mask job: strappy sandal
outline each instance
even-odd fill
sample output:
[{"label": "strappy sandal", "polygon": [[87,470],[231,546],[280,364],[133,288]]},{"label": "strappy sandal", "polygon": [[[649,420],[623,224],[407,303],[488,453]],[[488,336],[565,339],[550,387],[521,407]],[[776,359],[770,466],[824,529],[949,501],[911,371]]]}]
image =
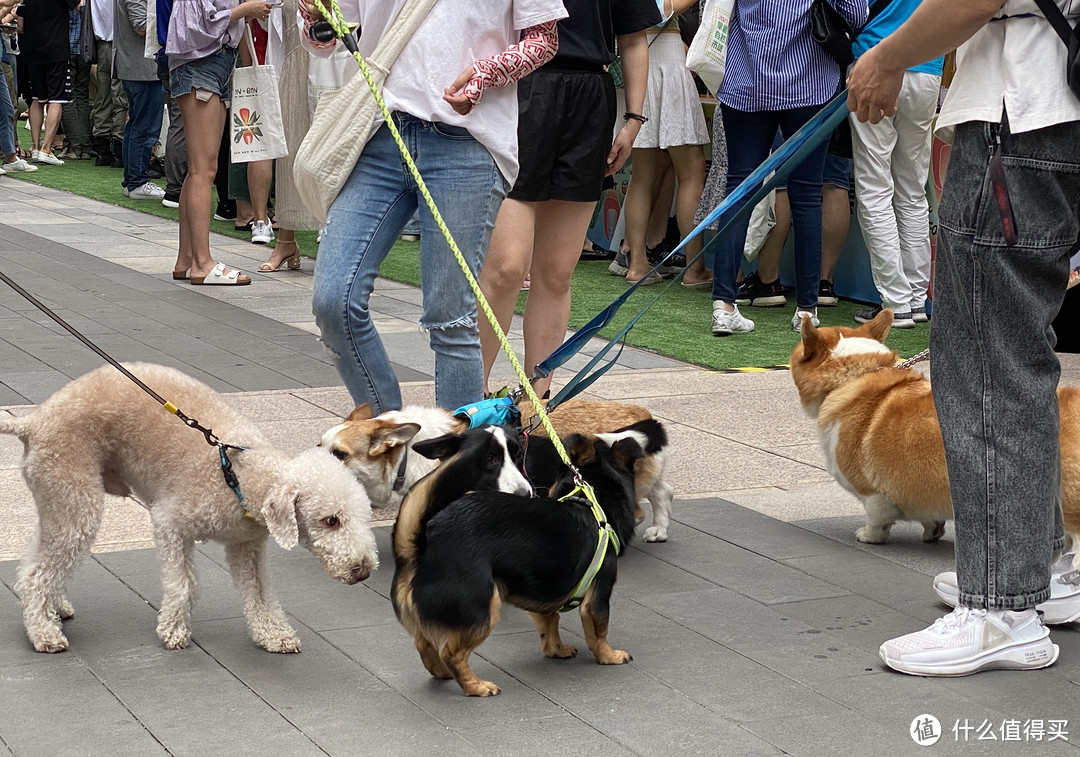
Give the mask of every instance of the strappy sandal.
[{"label": "strappy sandal", "polygon": [[270,261],[274,259],[272,254],[271,259],[258,267],[257,272],[262,273],[270,273],[277,272],[282,270],[282,265],[286,265],[286,270],[299,270],[301,267],[301,255],[298,248],[293,254],[280,260],[275,267]]}]

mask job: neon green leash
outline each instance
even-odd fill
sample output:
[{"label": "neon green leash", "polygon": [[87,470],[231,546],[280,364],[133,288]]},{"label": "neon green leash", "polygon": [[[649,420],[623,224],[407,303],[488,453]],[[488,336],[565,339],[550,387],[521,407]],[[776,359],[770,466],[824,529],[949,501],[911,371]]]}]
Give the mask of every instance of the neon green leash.
[{"label": "neon green leash", "polygon": [[594,492],[589,484],[583,482],[578,484],[574,490],[558,501],[564,502],[575,497],[578,492],[584,492],[591,510],[599,525],[598,543],[592,559],[584,575],[575,588],[570,597],[558,612],[566,612],[577,608],[581,605],[604,561],[609,547],[613,549],[617,556],[621,549],[620,540],[607,520],[606,515],[596,500]]}]

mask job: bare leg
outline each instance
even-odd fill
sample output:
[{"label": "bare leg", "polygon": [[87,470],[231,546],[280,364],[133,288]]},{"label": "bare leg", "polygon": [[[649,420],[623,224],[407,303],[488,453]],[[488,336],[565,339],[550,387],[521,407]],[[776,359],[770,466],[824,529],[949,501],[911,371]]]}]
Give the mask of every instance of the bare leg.
[{"label": "bare leg", "polygon": [[648,262],[646,254],[646,235],[653,206],[654,195],[653,188],[660,175],[662,150],[650,148],[642,149],[634,148],[631,155],[634,168],[624,203],[626,241],[629,246],[629,259],[626,277],[628,283],[636,282],[647,274],[652,266]]},{"label": "bare leg", "polygon": [[266,262],[259,267],[259,272],[270,272],[278,270],[283,265],[287,265],[288,270],[299,270],[301,262],[300,250],[295,240],[295,230],[281,228],[278,233],[277,242],[271,255]]},{"label": "bare leg", "polygon": [[776,281],[779,277],[779,269],[781,257],[791,225],[791,213],[786,191],[778,190],[776,194],[775,211],[776,224],[770,231],[765,243],[758,255],[758,273],[760,280],[764,283],[770,283]]},{"label": "bare leg", "polygon": [[652,190],[651,210],[646,237],[647,247],[653,248],[660,244],[667,236],[669,216],[676,188],[676,181],[674,172],[667,152],[661,150],[659,168]]},{"label": "bare leg", "polygon": [[[570,312],[572,274],[580,256],[581,241],[586,231],[593,212],[594,202],[551,201],[541,202],[536,210],[534,250],[530,272],[532,282],[524,314],[525,369],[530,375],[536,364],[547,358],[564,340]],[[542,396],[550,387],[551,375],[534,383],[535,391]]]},{"label": "bare leg", "polygon": [[[479,282],[481,289],[504,332],[510,327],[518,294],[532,262],[537,203],[505,199],[500,208],[486,258],[480,273]],[[481,315],[478,319],[484,367],[485,392],[489,390],[487,383],[493,365],[501,348],[499,342],[486,318]],[[575,243],[579,248],[585,229]]]},{"label": "bare leg", "polygon": [[63,107],[61,103],[52,102],[47,104],[45,111],[44,135],[42,141],[41,152],[52,154],[52,145],[56,138],[61,123],[62,111]]},{"label": "bare leg", "polygon": [[[678,179],[676,202],[676,214],[681,235],[685,238],[694,229],[694,217],[704,189],[706,169],[703,148],[699,145],[685,145],[667,149],[674,168],[674,172]],[[701,255],[703,244],[702,236],[698,235],[684,247],[688,266],[682,282],[688,285],[710,281],[712,277]]]},{"label": "bare leg", "polygon": [[45,116],[44,108],[44,104],[35,99],[30,102],[28,111],[31,136],[31,150],[36,150],[40,149],[41,143],[41,134]]},{"label": "bare leg", "polygon": [[225,554],[234,582],[242,598],[246,620],[253,640],[267,651],[279,653],[297,653],[301,651],[301,643],[268,585],[263,554],[265,541],[254,541],[240,544],[232,543],[226,545]]},{"label": "bare leg", "polygon": [[273,160],[268,160],[248,162],[247,170],[248,188],[252,213],[252,220],[257,221],[269,222],[268,209],[269,197],[273,179]]},{"label": "bare leg", "polygon": [[821,279],[832,282],[837,262],[840,256],[847,238],[851,219],[848,190],[833,184],[824,184],[822,188],[823,203]]},{"label": "bare leg", "polygon": [[559,630],[559,613],[540,614],[529,612],[539,634],[543,653],[548,657],[563,659],[575,657],[577,652],[575,648],[562,642]]}]

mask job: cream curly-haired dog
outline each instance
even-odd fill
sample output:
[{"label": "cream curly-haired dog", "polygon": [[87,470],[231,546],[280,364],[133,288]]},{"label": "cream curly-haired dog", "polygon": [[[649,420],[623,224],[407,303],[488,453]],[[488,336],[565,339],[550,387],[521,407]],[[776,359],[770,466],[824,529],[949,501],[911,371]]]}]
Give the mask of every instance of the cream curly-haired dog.
[{"label": "cream curly-haired dog", "polygon": [[102,520],[106,493],[137,498],[149,510],[159,554],[163,594],[156,631],[167,649],[185,648],[191,640],[190,614],[197,590],[192,554],[195,541],[214,540],[224,544],[226,560],[241,597],[252,640],[270,652],[300,652],[300,642],[268,585],[263,552],[268,534],[287,550],[299,543],[315,555],[329,576],[350,585],[366,579],[378,564],[375,540],[370,528],[370,503],[361,485],[330,453],[315,447],[292,459],[272,448],[258,429],[231,409],[210,387],[168,367],[137,363],[126,366],[137,377],[227,443],[247,449],[229,451],[244,505],[224,481],[218,450],[114,368],[106,365],[69,383],[26,416],[0,421],[0,432],[17,435],[26,447],[21,472],[33,495],[39,516],[39,528],[19,569],[15,590],[22,602],[25,629],[37,652],[61,652],[69,647],[60,622],[74,614],[64,590],[77,565],[92,544]]}]

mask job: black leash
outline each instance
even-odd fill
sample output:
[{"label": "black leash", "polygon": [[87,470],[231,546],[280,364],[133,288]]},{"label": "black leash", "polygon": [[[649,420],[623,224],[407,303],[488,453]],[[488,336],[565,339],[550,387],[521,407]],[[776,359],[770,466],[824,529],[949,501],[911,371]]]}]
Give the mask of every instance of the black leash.
[{"label": "black leash", "polygon": [[[163,398],[109,355],[1,271],[0,279],[50,318],[123,374],[171,413],[177,417],[187,426],[201,432],[209,445],[218,447],[224,479],[235,494],[243,507],[244,499],[240,490],[239,483],[227,454],[226,449],[243,450],[248,448],[222,443],[211,429],[204,427],[196,420],[186,415],[177,407]],[[254,517],[244,507],[245,517]]]}]

